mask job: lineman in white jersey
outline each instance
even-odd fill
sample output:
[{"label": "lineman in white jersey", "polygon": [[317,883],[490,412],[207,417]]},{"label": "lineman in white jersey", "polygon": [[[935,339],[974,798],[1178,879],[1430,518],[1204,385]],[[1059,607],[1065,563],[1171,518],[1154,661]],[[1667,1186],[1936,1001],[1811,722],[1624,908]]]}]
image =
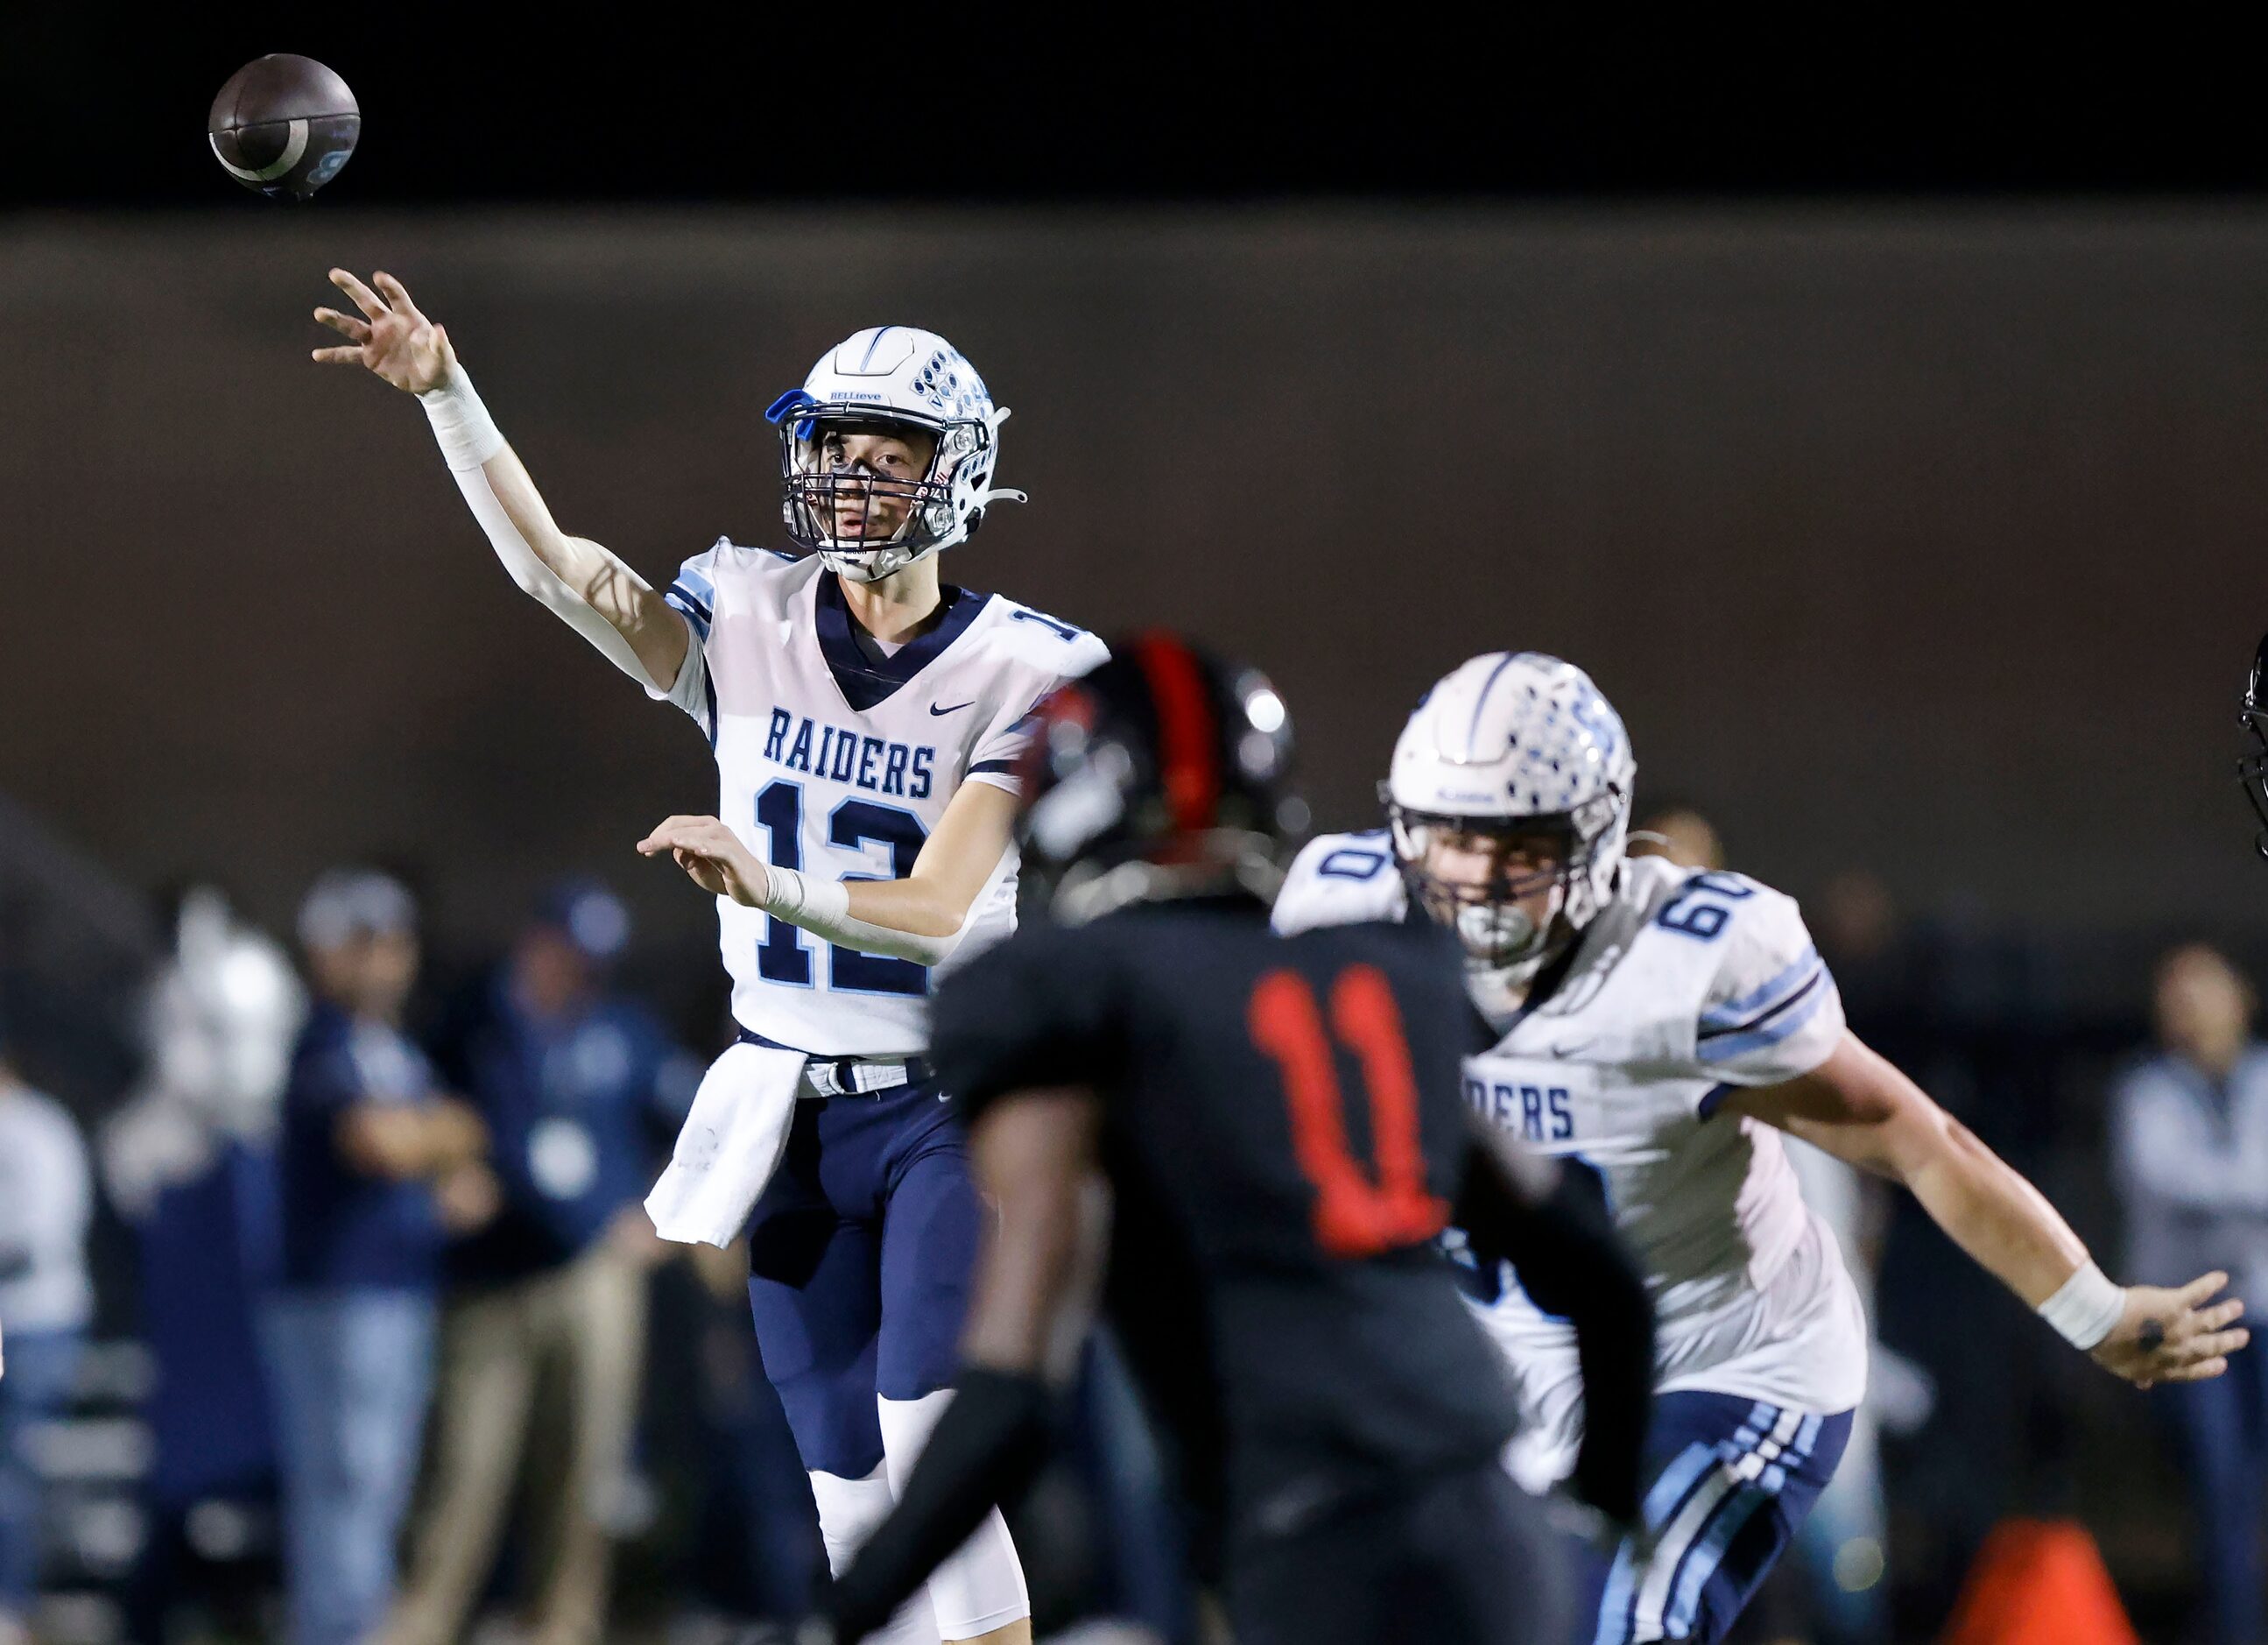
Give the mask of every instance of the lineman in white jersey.
[{"label": "lineman in white jersey", "polygon": [[[831,1560],[839,1570],[887,1509],[947,1398],[981,1212],[949,1105],[922,1062],[931,973],[1012,927],[1016,861],[1011,841],[1019,725],[1042,695],[1105,656],[1091,635],[1008,601],[941,584],[937,552],[967,537],[992,502],[1022,496],[991,486],[1002,410],[968,361],[935,333],[896,326],[862,330],[836,348],[769,415],[780,426],[786,533],[803,557],[718,542],[659,592],[600,545],[563,534],[476,395],[444,331],[421,314],[398,280],[331,273],[361,314],[316,311],[350,345],[317,350],[317,359],[359,365],[421,398],[462,492],[514,579],[649,691],[683,708],[710,738],[721,774],[718,815],[669,817],[638,848],[674,858],[718,903],[740,1042],[712,1070],[655,1206],[681,1176],[693,1190],[665,1235],[726,1243],[747,1215],[757,1339],[810,1473]],[[1005,1524],[996,1514],[893,1624],[891,1641],[1029,1641],[1029,1600]],[[758,1111],[779,1114],[770,1146],[734,1155],[736,1129]]]},{"label": "lineman in white jersey", "polygon": [[[1864,1387],[1866,1340],[1859,1303],[1830,1233],[1804,1204],[1778,1136],[1781,1130],[1904,1184],[1962,1247],[2100,1364],[2136,1383],[2213,1377],[2244,1341],[2238,1302],[2212,1302],[2227,1276],[2210,1273],[2177,1291],[2115,1286],[2039,1193],[1845,1028],[1837,990],[1790,898],[1738,874],[1689,872],[1623,852],[1635,767],[1621,719],[1580,668],[1537,653],[1476,657],[1434,686],[1396,743],[1388,788],[1389,830],[1316,838],[1297,859],[1275,911],[1279,929],[1430,915],[1459,931],[1478,1018],[1466,1091],[1481,1114],[1594,1182],[1647,1277],[1658,1313],[1656,1413],[1647,1447],[1645,1537],[1596,1561],[1585,1641],[1719,1641],[1831,1474]],[[1528,1427],[1511,1461],[1537,1487],[1565,1473],[1583,1419],[1571,1335],[1553,1297],[1528,1295],[1511,1273],[1476,1277],[1479,1308],[1513,1368]]]}]

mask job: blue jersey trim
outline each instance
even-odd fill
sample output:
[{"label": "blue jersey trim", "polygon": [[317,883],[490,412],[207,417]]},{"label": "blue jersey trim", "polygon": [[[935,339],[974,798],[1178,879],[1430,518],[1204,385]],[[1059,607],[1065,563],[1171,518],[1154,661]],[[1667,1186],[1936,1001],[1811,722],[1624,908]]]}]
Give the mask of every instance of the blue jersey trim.
[{"label": "blue jersey trim", "polygon": [[682,614],[695,629],[697,638],[705,645],[713,626],[712,609],[681,582],[673,583],[665,596],[666,603]]},{"label": "blue jersey trim", "polygon": [[823,656],[847,704],[860,713],[880,704],[916,676],[965,632],[990,601],[991,595],[948,586],[942,590],[946,607],[941,621],[893,655],[877,661],[868,659],[852,635],[853,622],[835,575],[822,574],[814,591],[814,616],[818,641]]},{"label": "blue jersey trim", "polygon": [[1760,1007],[1790,990],[1814,967],[1822,963],[1815,946],[1807,945],[1803,952],[1769,981],[1742,997],[1712,1007],[1702,1014],[1701,1021],[1705,1028],[1724,1028],[1738,1025],[1742,1019],[1757,1012]]},{"label": "blue jersey trim", "polygon": [[1697,1059],[1705,1063],[1723,1061],[1753,1051],[1767,1048],[1790,1037],[1816,1014],[1832,992],[1823,966],[1810,984],[1749,1029],[1707,1037],[1697,1046]]},{"label": "blue jersey trim", "polygon": [[967,775],[974,775],[981,773],[1013,773],[1017,763],[1012,760],[998,759],[974,763],[968,769]]},{"label": "blue jersey trim", "polygon": [[1761,1029],[1771,1020],[1806,997],[1829,980],[1825,966],[1815,965],[1803,983],[1767,1008],[1743,1021],[1726,1021],[1714,1013],[1703,1016],[1697,1037],[1704,1042]]}]

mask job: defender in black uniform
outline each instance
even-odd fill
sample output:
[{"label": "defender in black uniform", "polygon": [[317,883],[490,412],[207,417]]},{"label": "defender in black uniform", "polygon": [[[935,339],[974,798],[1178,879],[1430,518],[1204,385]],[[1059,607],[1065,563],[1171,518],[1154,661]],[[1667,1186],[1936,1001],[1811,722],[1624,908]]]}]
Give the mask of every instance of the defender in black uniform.
[{"label": "defender in black uniform", "polygon": [[1197,1513],[1240,1642],[1557,1641],[1567,1627],[1540,1516],[1498,1464],[1515,1417],[1502,1361],[1469,1315],[1434,1239],[1454,1215],[1484,1260],[1506,1257],[1576,1298],[1590,1419],[1578,1486],[1614,1516],[1632,1516],[1652,1352],[1644,1288],[1596,1215],[1472,1124],[1461,1095],[1460,1055],[1473,1030],[1456,945],[1432,925],[1344,926],[1278,939],[1265,918],[1286,855],[1288,718],[1257,673],[1220,669],[1174,638],[1141,636],[1041,706],[1023,779],[1024,875],[1048,889],[1052,912],[949,979],[936,999],[932,1057],[970,1126],[979,1182],[999,1207],[963,1343],[968,1369],[898,1508],[835,1590],[836,1638],[875,1627],[993,1502],[1021,1490],[1044,1453],[1049,1380],[1069,1368],[1097,1264],[1096,1184],[1107,1181],[1115,1213],[1103,1297]]}]

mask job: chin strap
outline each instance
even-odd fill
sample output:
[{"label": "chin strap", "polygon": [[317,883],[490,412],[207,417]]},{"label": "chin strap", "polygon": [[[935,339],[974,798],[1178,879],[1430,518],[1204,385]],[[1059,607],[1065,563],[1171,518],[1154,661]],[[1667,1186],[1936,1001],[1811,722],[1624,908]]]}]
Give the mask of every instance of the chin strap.
[{"label": "chin strap", "polygon": [[[1029,496],[1020,489],[992,487],[976,496],[973,504],[973,512],[979,513],[995,501],[1027,503]],[[998,433],[999,427],[1012,413],[1006,407],[996,407],[986,419],[988,446],[997,449]]]},{"label": "chin strap", "polygon": [[925,549],[893,563],[884,563],[883,557],[905,550],[886,544],[877,548],[863,550],[820,549],[815,553],[828,570],[859,583],[879,582],[939,551],[939,545]]}]

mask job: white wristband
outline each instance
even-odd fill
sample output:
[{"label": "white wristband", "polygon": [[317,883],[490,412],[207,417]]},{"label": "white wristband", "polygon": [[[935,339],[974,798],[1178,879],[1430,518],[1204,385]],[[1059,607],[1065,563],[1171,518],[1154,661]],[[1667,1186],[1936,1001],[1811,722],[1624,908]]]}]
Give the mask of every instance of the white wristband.
[{"label": "white wristband", "polygon": [[418,395],[449,468],[453,471],[476,470],[507,445],[460,364],[442,386]]},{"label": "white wristband", "polygon": [[2074,1272],[2067,1281],[2036,1310],[2040,1317],[2068,1341],[2081,1350],[2091,1350],[2109,1336],[2124,1313],[2125,1290],[2107,1277],[2091,1259]]},{"label": "white wristband", "polygon": [[849,915],[849,892],[843,882],[818,880],[792,869],[767,865],[768,894],[762,905],[767,912],[800,925],[814,920],[828,926],[837,925]]},{"label": "white wristband", "polygon": [[829,942],[863,953],[905,959],[924,967],[934,966],[950,956],[960,942],[961,930],[941,938],[874,924],[850,915],[848,883],[820,880],[790,869],[767,866],[769,889],[762,908]]}]

